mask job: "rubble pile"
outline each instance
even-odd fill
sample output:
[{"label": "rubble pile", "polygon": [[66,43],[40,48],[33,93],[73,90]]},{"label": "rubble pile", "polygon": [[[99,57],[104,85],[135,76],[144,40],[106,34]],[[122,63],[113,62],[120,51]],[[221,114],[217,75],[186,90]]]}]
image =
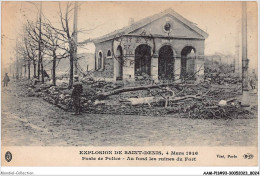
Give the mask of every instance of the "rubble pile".
[{"label": "rubble pile", "polygon": [[41,97],[46,101],[59,107],[60,108],[64,109],[62,110],[67,110],[71,108],[72,106],[71,91],[67,89],[67,85],[66,84],[62,84],[58,86],[52,86],[47,84],[35,85],[29,84],[28,89],[28,96],[32,96]]},{"label": "rubble pile", "polygon": [[[181,117],[211,119],[228,118],[238,118],[249,117],[250,112],[242,108],[238,99],[234,98],[241,94],[240,90],[241,86],[240,84],[226,84],[222,85],[205,82],[198,83],[194,82],[176,83],[166,85],[158,84],[160,85],[141,86],[140,89],[132,90],[125,86],[121,83],[115,84],[102,81],[95,81],[91,79],[82,80],[83,84],[83,92],[81,100],[82,111],[88,113],[108,114],[131,115],[157,116],[178,114]],[[56,86],[44,84],[40,85],[34,85],[30,84],[28,87],[28,96],[34,96],[41,97],[48,102],[57,106],[66,111],[73,111],[73,104],[71,96],[72,90],[69,90],[67,82]],[[109,95],[106,97],[100,97],[101,94]],[[115,93],[107,94],[114,91]]]},{"label": "rubble pile", "polygon": [[[192,89],[189,93],[193,92],[198,93],[201,98],[191,99],[186,99],[185,101],[179,102],[173,104],[169,103],[170,106],[177,107],[181,107],[179,111],[175,109],[174,113],[179,112],[183,117],[198,118],[208,119],[231,118],[250,118],[251,112],[241,107],[241,102],[239,101],[239,97],[241,94],[241,89],[240,91],[241,86],[237,85],[233,86],[230,85],[226,86],[222,86],[211,84],[201,84],[191,88]],[[187,94],[190,88],[188,88],[185,92],[185,94],[183,90],[182,95]]]},{"label": "rubble pile", "polygon": [[[33,85],[31,82],[27,87],[27,96],[36,97],[41,97],[46,101],[59,107],[66,111],[73,111],[73,104],[71,96],[72,90],[73,89],[68,89],[68,84],[63,82],[63,83],[57,86],[56,86],[45,84]],[[81,100],[81,104],[83,105],[82,109],[88,109],[83,107],[88,106],[93,103],[96,98],[97,93],[102,92],[105,90],[109,90],[113,87],[111,87],[111,83],[107,83],[102,81],[98,82],[93,82],[92,81],[91,86],[84,85],[83,87],[83,91]],[[91,80],[89,80],[88,84],[90,84]]]},{"label": "rubble pile", "polygon": [[235,72],[235,69],[233,65],[229,65],[216,62],[206,61],[204,69],[204,75],[205,81],[207,81],[211,83],[218,84],[222,85],[226,83],[231,84],[237,84],[242,82],[242,80],[239,75],[239,74]]},{"label": "rubble pile", "polygon": [[[239,99],[235,99],[234,97],[239,97],[241,93],[240,91],[241,85],[235,85],[231,86],[203,83],[198,84],[184,84],[177,86],[170,86],[166,88],[155,88],[146,90],[126,92],[116,95],[110,96],[106,101],[102,101],[102,103],[88,108],[93,108],[92,112],[98,113],[117,114],[151,115],[156,116],[156,115],[177,114],[182,117],[210,119],[227,118],[246,118],[250,116],[250,111],[243,109],[240,104]],[[170,98],[166,107],[165,105],[167,97]],[[131,100],[135,99],[140,101],[131,102]],[[174,98],[172,96],[172,92],[175,92]],[[116,104],[112,105],[113,100]]]}]

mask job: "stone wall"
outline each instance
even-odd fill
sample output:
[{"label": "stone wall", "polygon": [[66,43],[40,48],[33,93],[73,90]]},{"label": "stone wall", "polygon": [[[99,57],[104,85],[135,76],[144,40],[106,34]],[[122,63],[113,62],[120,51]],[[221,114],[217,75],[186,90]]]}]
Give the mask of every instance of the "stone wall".
[{"label": "stone wall", "polygon": [[[113,81],[114,75],[114,63],[112,51],[112,41],[108,41],[104,42],[96,44],[95,58],[95,70],[94,75],[95,79],[105,79],[105,81]],[[97,67],[97,61],[99,56],[99,52],[101,52],[103,57],[102,61],[103,61],[101,69],[96,69]],[[108,56],[108,52],[110,49],[111,55],[112,56]]]},{"label": "stone wall", "polygon": [[[134,81],[135,75],[134,65],[135,57],[135,50],[138,46],[143,44],[147,45],[151,47],[151,56],[152,54],[151,63],[151,76],[154,80],[158,80],[158,63],[159,51],[162,46],[168,45],[172,47],[174,58],[174,76],[175,80],[180,78],[181,68],[180,70],[181,62],[181,53],[184,47],[190,46],[195,49],[195,54],[194,61],[187,61],[192,64],[187,67],[190,72],[198,72],[195,78],[202,79],[204,72],[204,39],[191,39],[169,38],[152,38],[146,39],[145,37],[123,36],[120,45],[121,45],[124,58],[123,73],[123,80]],[[116,71],[118,63],[116,59],[113,54],[113,46],[115,49],[118,47],[119,43],[112,46],[113,40],[108,41],[96,44],[96,58],[98,58],[98,53],[101,51],[103,55],[103,65],[102,69],[95,71],[94,76],[100,78],[108,78],[112,81],[116,81]],[[112,54],[112,57],[107,57],[108,50],[110,50]]]}]

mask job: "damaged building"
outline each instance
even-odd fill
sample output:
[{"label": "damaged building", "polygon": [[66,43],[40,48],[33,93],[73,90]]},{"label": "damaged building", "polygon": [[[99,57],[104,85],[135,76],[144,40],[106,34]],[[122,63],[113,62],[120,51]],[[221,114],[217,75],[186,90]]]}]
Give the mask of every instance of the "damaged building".
[{"label": "damaged building", "polygon": [[178,80],[182,78],[192,78],[198,80],[202,79],[204,74],[204,58],[205,40],[208,36],[208,34],[199,28],[193,23],[189,21],[171,9],[167,9],[161,13],[148,17],[137,22],[130,20],[130,24],[123,28],[93,40],[96,48],[95,51],[95,66],[94,77],[98,79],[102,78],[103,79],[114,82],[121,80],[135,81],[142,76],[148,76],[156,82],[162,80]]}]

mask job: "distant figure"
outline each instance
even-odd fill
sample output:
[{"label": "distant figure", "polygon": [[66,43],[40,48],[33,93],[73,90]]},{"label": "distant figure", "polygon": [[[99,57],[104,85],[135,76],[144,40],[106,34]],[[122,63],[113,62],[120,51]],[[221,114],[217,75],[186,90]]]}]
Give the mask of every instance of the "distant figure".
[{"label": "distant figure", "polygon": [[10,81],[8,74],[9,73],[5,73],[5,76],[3,81],[4,83],[4,87],[7,87],[8,85],[9,80]]},{"label": "distant figure", "polygon": [[252,73],[250,77],[251,77],[250,80],[250,85],[253,91],[256,87],[257,77],[255,73],[255,70],[253,69]]},{"label": "distant figure", "polygon": [[81,102],[80,104],[81,95],[83,91],[83,87],[81,81],[80,83],[77,75],[74,76],[74,81],[72,95],[73,103],[75,110],[75,114],[73,115],[78,115],[80,114],[80,110]]},{"label": "distant figure", "polygon": [[255,88],[255,80],[253,79],[250,80],[250,85],[253,91]]}]

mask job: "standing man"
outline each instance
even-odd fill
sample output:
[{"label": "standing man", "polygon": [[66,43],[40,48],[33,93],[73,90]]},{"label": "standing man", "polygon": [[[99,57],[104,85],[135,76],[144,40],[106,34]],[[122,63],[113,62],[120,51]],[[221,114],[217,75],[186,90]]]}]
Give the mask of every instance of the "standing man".
[{"label": "standing man", "polygon": [[255,73],[255,72],[254,68],[250,77],[250,85],[253,91],[256,87],[257,77]]},{"label": "standing man", "polygon": [[81,82],[79,82],[79,79],[77,75],[74,76],[74,81],[72,95],[73,103],[75,110],[75,115],[79,115],[80,113],[80,101],[81,95],[83,91],[83,87]]},{"label": "standing man", "polygon": [[3,81],[4,83],[4,87],[7,87],[8,85],[9,80],[10,81],[8,74],[9,73],[5,73],[5,76]]}]

